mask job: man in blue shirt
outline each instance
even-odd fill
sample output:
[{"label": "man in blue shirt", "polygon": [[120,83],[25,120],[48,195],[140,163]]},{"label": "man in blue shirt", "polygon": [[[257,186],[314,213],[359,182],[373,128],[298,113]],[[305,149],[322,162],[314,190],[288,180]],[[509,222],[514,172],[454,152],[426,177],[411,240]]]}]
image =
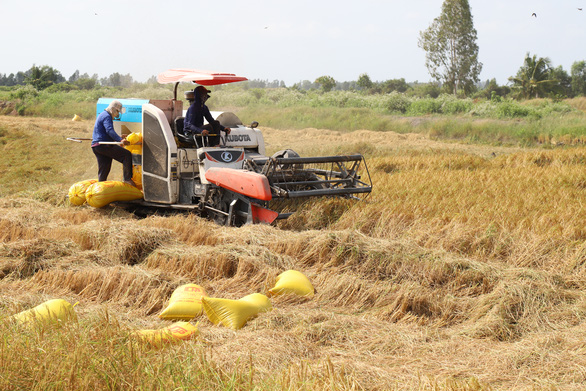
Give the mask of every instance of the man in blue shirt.
[{"label": "man in blue shirt", "polygon": [[[205,104],[211,92],[203,86],[199,86],[194,89],[194,101],[187,111],[184,122],[184,134],[199,134],[203,136],[207,136],[210,134],[215,134],[218,136],[211,136],[208,142],[210,146],[218,146],[220,141],[220,130],[230,134],[230,128],[225,127],[212,117],[208,108]],[[209,124],[204,125],[204,116],[208,123]],[[197,143],[201,146],[204,144],[199,142]]]},{"label": "man in blue shirt", "polygon": [[102,142],[119,142],[123,145],[129,145],[128,141],[117,134],[113,126],[113,119],[118,118],[122,110],[122,103],[114,99],[105,110],[97,117],[93,131],[91,148],[97,159],[98,165],[98,181],[106,181],[111,170],[112,160],[115,160],[123,164],[123,174],[125,183],[136,186],[132,179],[133,174],[132,157],[132,153],[128,150],[119,145],[109,144],[99,144]]}]

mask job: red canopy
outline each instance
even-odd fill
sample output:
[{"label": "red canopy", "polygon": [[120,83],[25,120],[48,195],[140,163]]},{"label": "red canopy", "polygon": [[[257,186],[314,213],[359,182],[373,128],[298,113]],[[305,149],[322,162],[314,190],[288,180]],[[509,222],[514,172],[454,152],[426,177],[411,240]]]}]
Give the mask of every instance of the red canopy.
[{"label": "red canopy", "polygon": [[223,84],[248,80],[247,78],[228,73],[221,73],[201,70],[187,69],[171,69],[158,74],[157,81],[162,84],[182,82],[192,82],[206,86],[213,85]]}]

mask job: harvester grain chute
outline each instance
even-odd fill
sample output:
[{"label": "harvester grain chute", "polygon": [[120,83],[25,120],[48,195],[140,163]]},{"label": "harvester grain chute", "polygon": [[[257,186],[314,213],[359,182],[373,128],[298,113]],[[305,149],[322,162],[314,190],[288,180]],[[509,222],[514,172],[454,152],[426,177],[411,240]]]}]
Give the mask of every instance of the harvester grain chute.
[{"label": "harvester grain chute", "polygon": [[[238,226],[250,223],[271,223],[277,219],[288,217],[290,213],[280,213],[271,207],[279,200],[326,196],[355,197],[371,193],[372,185],[366,164],[362,155],[358,154],[337,156],[301,157],[292,150],[285,150],[266,157],[263,137],[256,121],[246,127],[233,112],[211,112],[214,119],[232,131],[223,139],[219,147],[199,146],[193,136],[183,133],[183,101],[176,99],[179,82],[191,82],[207,86],[242,81],[247,79],[232,74],[208,72],[193,70],[175,69],[158,74],[159,83],[175,83],[173,100],[121,100],[126,110],[114,128],[124,135],[139,127],[142,134],[142,154],[133,154],[133,163],[141,168],[144,199],[135,201],[116,204],[139,212],[148,213],[154,210],[188,210],[212,219],[221,224]],[[110,102],[103,98],[98,101],[102,106]],[[129,117],[129,113],[134,113],[134,120]],[[139,121],[135,115],[140,111]]]}]

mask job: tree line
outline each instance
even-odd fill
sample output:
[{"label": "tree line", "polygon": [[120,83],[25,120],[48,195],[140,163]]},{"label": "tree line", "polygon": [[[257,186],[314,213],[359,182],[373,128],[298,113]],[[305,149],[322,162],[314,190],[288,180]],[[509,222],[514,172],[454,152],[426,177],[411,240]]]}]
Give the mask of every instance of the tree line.
[{"label": "tree line", "polygon": [[357,81],[341,83],[329,76],[322,76],[318,78],[307,88],[307,84],[296,85],[292,88],[313,89],[320,88],[326,92],[334,90],[360,90],[373,94],[382,94],[394,92],[405,93],[409,95],[435,98],[444,93],[453,94],[460,97],[487,98],[500,97],[510,97],[518,99],[527,99],[548,97],[556,99],[580,96],[586,96],[586,61],[574,61],[569,74],[562,66],[553,67],[550,59],[527,53],[521,66],[514,76],[508,77],[509,85],[499,85],[495,78],[483,81],[475,80],[469,80],[461,84],[440,79],[429,83],[406,82],[404,78],[375,82],[365,73],[360,75]]},{"label": "tree line", "polygon": [[[545,97],[561,98],[565,97],[586,96],[586,61],[576,61],[572,66],[570,75],[561,66],[553,67],[550,59],[539,57],[528,53],[517,73],[509,78],[510,85],[500,85],[493,79],[466,84],[466,89],[456,89],[456,95],[478,98],[511,97],[522,99]],[[368,94],[385,94],[396,92],[412,96],[437,98],[441,93],[454,93],[453,84],[440,80],[424,83],[416,81],[408,82],[403,78],[399,78],[373,82],[367,73],[363,73],[354,81],[336,81],[332,76],[321,76],[314,81],[304,80],[287,87],[284,81],[255,79],[239,84],[242,89],[260,89],[287,88],[302,91],[317,90],[328,91],[362,91]],[[0,86],[16,87],[30,85],[39,91],[47,89],[51,91],[88,90],[101,86],[126,88],[138,83],[128,74],[113,73],[107,77],[99,78],[97,74],[89,75],[76,70],[69,78],[65,78],[59,71],[49,65],[39,66],[33,65],[29,70],[8,74],[0,74]],[[156,77],[152,76],[146,83],[156,83]]]},{"label": "tree line", "polygon": [[86,73],[81,74],[77,69],[70,77],[66,79],[59,70],[47,65],[39,66],[33,64],[30,70],[7,74],[0,73],[0,86],[6,86],[10,87],[15,86],[30,85],[39,91],[44,90],[49,88],[60,91],[77,89],[86,90],[90,90],[98,86],[123,87],[129,87],[135,82],[130,74],[125,75],[118,73],[114,73],[109,76],[100,79],[97,74],[90,75]]}]

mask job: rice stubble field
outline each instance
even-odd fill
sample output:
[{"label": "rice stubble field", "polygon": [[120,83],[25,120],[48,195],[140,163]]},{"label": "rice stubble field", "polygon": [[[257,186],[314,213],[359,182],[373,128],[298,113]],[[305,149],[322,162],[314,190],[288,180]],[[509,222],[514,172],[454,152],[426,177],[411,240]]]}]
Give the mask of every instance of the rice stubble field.
[{"label": "rice stubble field", "polygon": [[[304,156],[359,152],[365,155],[375,190],[363,202],[329,199],[306,202],[298,213],[276,226],[257,225],[229,229],[192,215],[137,217],[115,207],[69,206],[65,197],[70,184],[94,177],[98,169],[88,144],[65,142],[67,136],[88,136],[93,123],[50,119],[0,117],[0,171],[0,317],[0,389],[125,389],[488,390],[583,389],[586,382],[586,169],[586,147],[522,148],[437,142],[415,131],[406,135],[391,132],[263,129],[269,153],[289,147]],[[273,311],[259,315],[239,331],[212,325],[205,316],[195,319],[201,332],[196,339],[158,349],[132,343],[132,330],[163,328],[171,323],[157,318],[175,288],[188,282],[202,285],[210,297],[237,299],[253,292],[267,293],[279,272],[297,269],[309,277],[318,292],[312,300],[289,296],[272,298]],[[11,315],[57,297],[75,304],[78,321],[51,328],[18,326],[6,320]],[[121,176],[118,164],[110,177]]]}]

